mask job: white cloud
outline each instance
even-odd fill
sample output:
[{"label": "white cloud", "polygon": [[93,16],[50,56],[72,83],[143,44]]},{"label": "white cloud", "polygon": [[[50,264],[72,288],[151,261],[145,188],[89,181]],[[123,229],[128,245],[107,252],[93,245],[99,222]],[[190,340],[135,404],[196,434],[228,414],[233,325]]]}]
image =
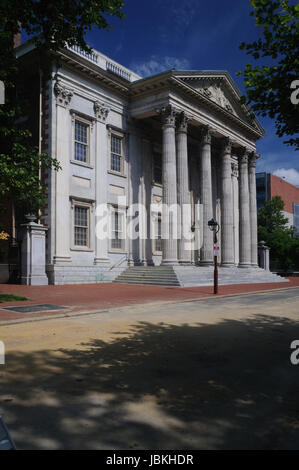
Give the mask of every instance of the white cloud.
[{"label": "white cloud", "polygon": [[149,60],[141,63],[132,63],[129,68],[137,73],[143,77],[146,77],[160,73],[167,70],[173,69],[184,70],[190,68],[190,62],[186,59],[181,59],[173,57],[166,56],[161,58],[155,55],[152,55]]},{"label": "white cloud", "polygon": [[299,172],[295,169],[293,168],[289,169],[279,168],[273,172],[274,175],[284,179],[288,182],[294,185],[299,187]]}]

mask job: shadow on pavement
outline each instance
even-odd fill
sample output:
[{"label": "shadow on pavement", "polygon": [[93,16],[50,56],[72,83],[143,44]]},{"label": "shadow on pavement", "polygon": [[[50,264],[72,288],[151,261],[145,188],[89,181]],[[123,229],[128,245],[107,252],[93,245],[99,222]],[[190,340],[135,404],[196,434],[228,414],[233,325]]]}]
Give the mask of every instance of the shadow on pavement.
[{"label": "shadow on pavement", "polygon": [[78,350],[45,351],[29,354],[8,353],[4,371],[0,376],[0,408],[18,448],[145,449],[298,449],[299,429],[299,368],[290,364],[290,343],[299,337],[299,323],[283,318],[260,315],[243,321],[226,320],[214,325],[188,325],[154,324],[143,322],[133,325],[128,332],[117,332],[114,340],[108,343],[95,339]]}]

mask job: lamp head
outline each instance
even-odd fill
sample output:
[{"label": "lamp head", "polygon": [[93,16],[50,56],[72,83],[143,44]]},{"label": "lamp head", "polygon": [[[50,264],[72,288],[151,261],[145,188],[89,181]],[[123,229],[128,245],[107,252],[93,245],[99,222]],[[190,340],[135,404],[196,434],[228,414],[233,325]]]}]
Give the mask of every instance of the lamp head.
[{"label": "lamp head", "polygon": [[218,222],[216,221],[212,218],[212,219],[208,221],[208,225],[211,231],[216,231],[219,226]]}]

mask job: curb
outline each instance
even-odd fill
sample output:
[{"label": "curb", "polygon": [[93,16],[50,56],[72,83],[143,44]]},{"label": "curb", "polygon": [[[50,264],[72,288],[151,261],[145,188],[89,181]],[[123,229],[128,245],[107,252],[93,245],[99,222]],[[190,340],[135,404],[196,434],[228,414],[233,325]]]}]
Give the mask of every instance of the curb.
[{"label": "curb", "polygon": [[267,293],[272,292],[284,291],[292,289],[299,289],[299,286],[289,286],[291,287],[279,288],[274,288],[270,289],[239,293],[229,294],[216,295],[213,297],[205,297],[184,299],[180,299],[164,301],[148,302],[135,304],[131,304],[124,306],[116,306],[108,308],[97,310],[92,311],[88,310],[84,310],[76,312],[67,312],[55,315],[46,315],[42,317],[36,317],[16,319],[10,320],[0,321],[0,326],[7,326],[14,325],[22,323],[26,323],[50,320],[83,316],[100,314],[112,312],[115,310],[119,311],[120,310],[131,308],[138,308],[142,306],[167,305],[168,304],[182,303],[206,301],[225,298],[245,296],[255,294],[263,294]]}]

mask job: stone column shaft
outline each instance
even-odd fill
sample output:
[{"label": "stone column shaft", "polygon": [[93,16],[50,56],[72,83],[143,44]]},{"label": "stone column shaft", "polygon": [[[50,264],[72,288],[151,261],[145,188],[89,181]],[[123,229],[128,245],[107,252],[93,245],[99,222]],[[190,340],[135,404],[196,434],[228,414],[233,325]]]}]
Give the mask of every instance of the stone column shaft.
[{"label": "stone column shaft", "polygon": [[171,265],[177,265],[177,216],[176,212],[177,202],[177,188],[176,165],[176,150],[175,127],[176,111],[170,106],[168,106],[162,110],[163,126],[163,154],[162,173],[163,195],[162,220],[162,264]]},{"label": "stone column shaft", "polygon": [[250,215],[251,237],[251,261],[253,266],[258,267],[258,251],[257,230],[257,211],[256,188],[256,176],[255,172],[256,164],[256,160],[259,156],[254,152],[249,159],[249,187],[250,209]]},{"label": "stone column shaft", "polygon": [[243,267],[246,268],[251,266],[251,235],[250,218],[249,195],[248,167],[248,158],[249,152],[245,149],[242,153],[239,158],[239,223],[240,245],[239,267]]},{"label": "stone column shaft", "polygon": [[232,189],[231,166],[231,153],[232,143],[229,139],[225,139],[223,147],[222,164],[222,172],[221,179],[222,189],[221,212],[221,249],[222,265],[228,267],[234,265],[234,247],[233,224],[233,196]]},{"label": "stone column shaft", "polygon": [[95,161],[96,191],[96,228],[95,255],[94,264],[96,265],[109,264],[108,251],[108,240],[109,236],[108,229],[108,208],[107,204],[108,188],[107,173],[108,151],[108,138],[106,124],[106,120],[109,113],[109,109],[99,102],[94,102],[94,109],[96,120],[95,126],[96,138],[96,157]]},{"label": "stone column shaft", "polygon": [[203,236],[200,257],[200,264],[205,265],[213,265],[213,235],[208,226],[208,221],[212,219],[213,215],[212,198],[212,185],[211,162],[211,135],[210,130],[207,126],[203,132],[201,145],[200,172],[200,198],[202,206],[203,218]]},{"label": "stone column shaft", "polygon": [[191,232],[191,211],[190,202],[189,185],[188,162],[187,130],[187,125],[188,119],[184,113],[180,113],[177,134],[177,170],[178,192],[178,201],[180,213],[179,215],[180,229],[178,244],[178,260],[180,264],[191,264],[191,240],[190,236]]}]

